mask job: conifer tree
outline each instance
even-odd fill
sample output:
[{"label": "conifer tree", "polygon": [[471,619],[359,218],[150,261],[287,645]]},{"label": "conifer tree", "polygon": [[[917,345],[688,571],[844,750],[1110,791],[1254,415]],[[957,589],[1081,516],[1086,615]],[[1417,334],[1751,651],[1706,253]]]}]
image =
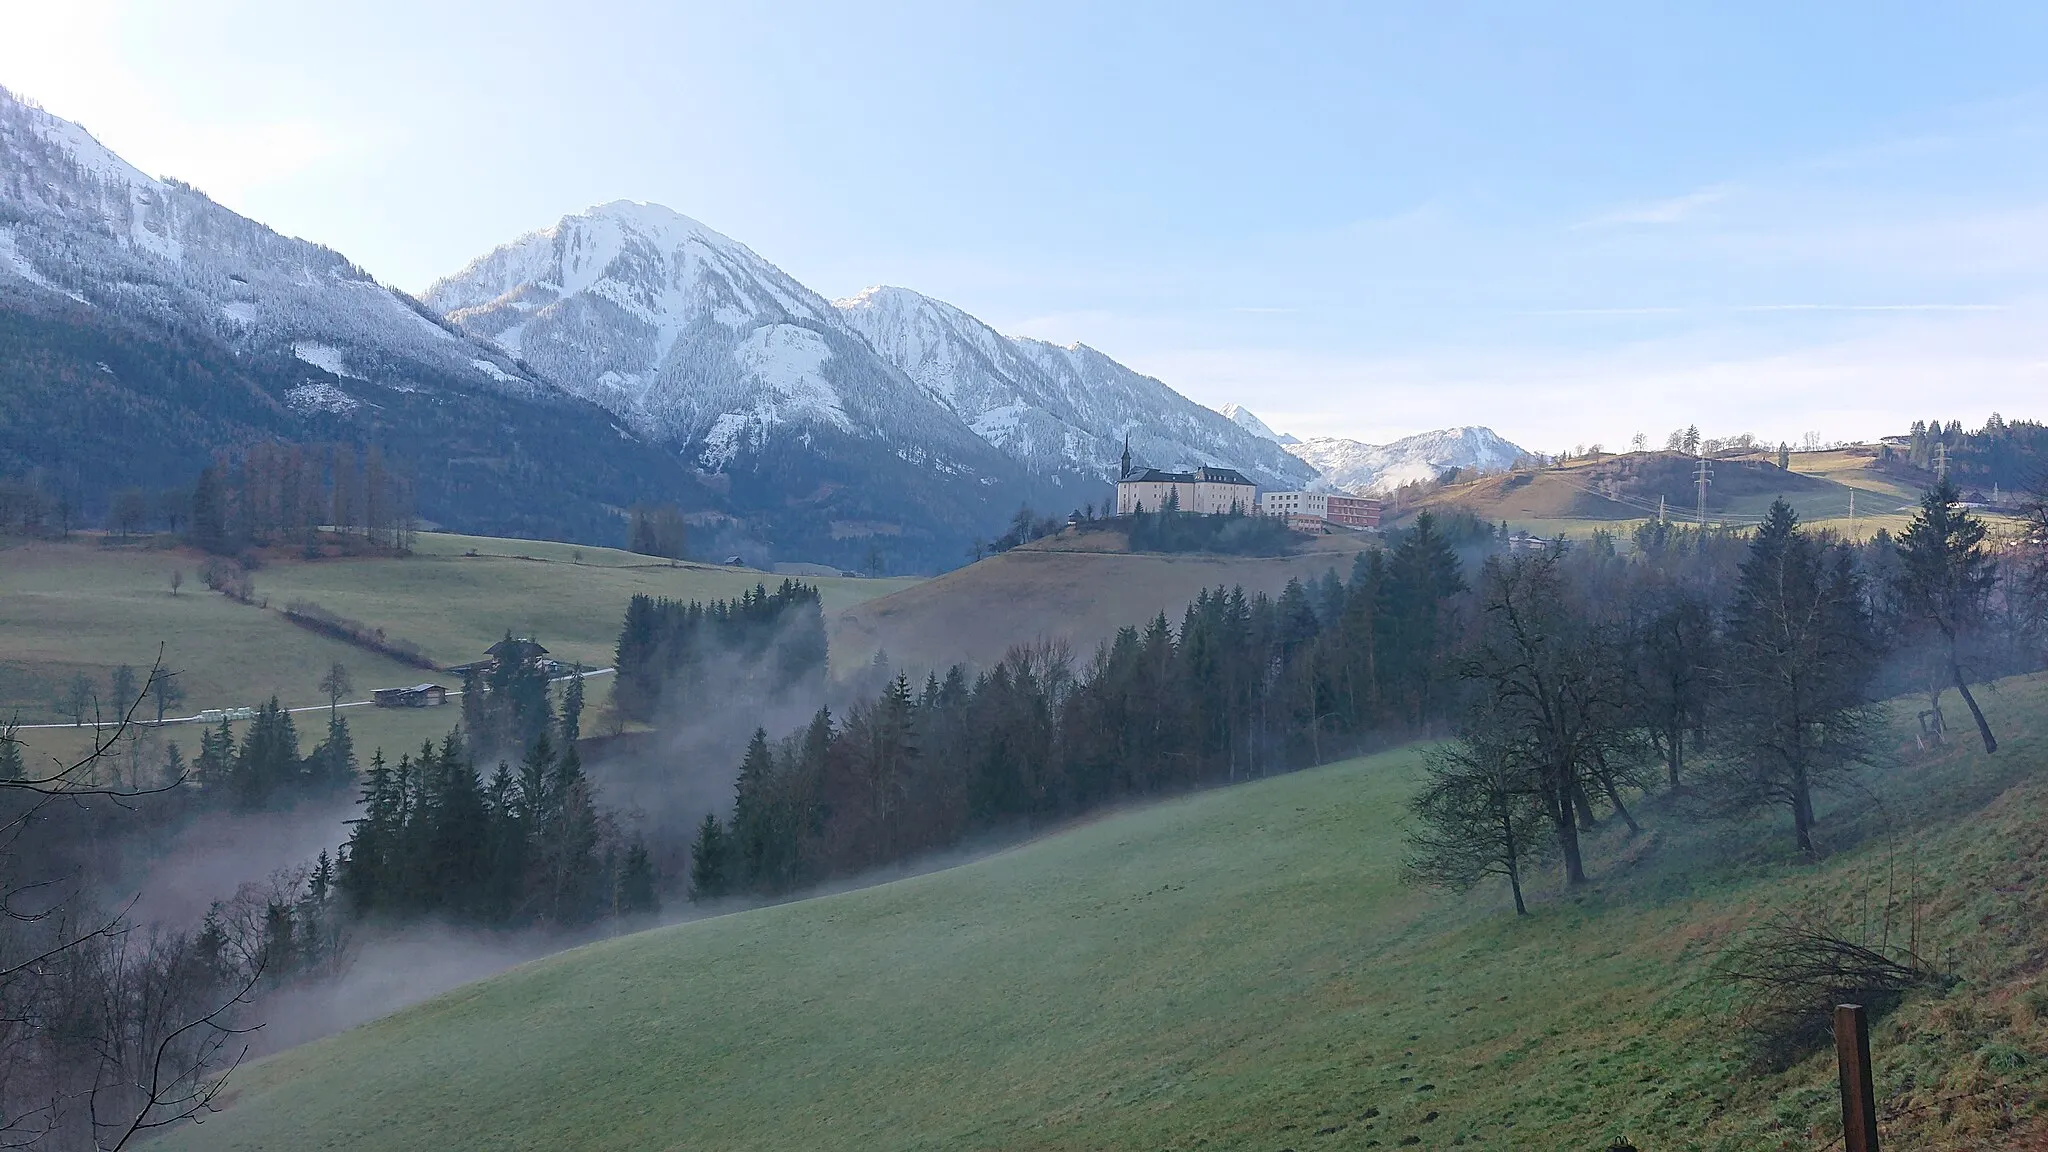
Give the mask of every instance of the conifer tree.
[{"label": "conifer tree", "polygon": [[246,809],[265,807],[281,795],[290,797],[302,779],[302,763],[298,754],[298,739],[291,715],[283,710],[274,694],[259,711],[234,758],[230,773],[231,792],[236,804]]},{"label": "conifer tree", "polygon": [[1869,699],[1879,654],[1862,587],[1847,548],[1822,544],[1801,529],[1791,507],[1778,499],[1752,539],[1729,612],[1723,677],[1732,747],[1739,751],[1724,765],[1717,782],[1724,797],[1739,807],[1783,806],[1791,811],[1798,850],[1813,852],[1813,791],[1841,781],[1856,765],[1869,762],[1875,754],[1882,720]]},{"label": "conifer tree", "polygon": [[729,849],[724,829],[714,813],[706,813],[691,850],[691,898],[694,902],[721,898],[729,893],[728,867]]},{"label": "conifer tree", "polygon": [[617,904],[620,915],[633,916],[651,915],[659,912],[659,903],[656,891],[656,881],[651,857],[643,841],[636,838],[627,851],[619,876]]},{"label": "conifer tree", "polygon": [[1965,649],[1985,624],[1990,594],[1998,578],[1993,558],[1984,550],[1985,524],[1960,506],[1961,496],[1953,482],[1944,476],[1922,496],[1920,511],[1899,538],[1897,590],[1905,609],[1938,652],[1944,675],[1967,703],[1987,753],[1995,752],[1998,744],[1971,689],[1963,665]]},{"label": "conifer tree", "polygon": [[733,849],[733,884],[738,888],[763,882],[768,874],[773,839],[775,766],[764,729],[757,728],[747,747],[735,785],[735,802],[730,831]]}]

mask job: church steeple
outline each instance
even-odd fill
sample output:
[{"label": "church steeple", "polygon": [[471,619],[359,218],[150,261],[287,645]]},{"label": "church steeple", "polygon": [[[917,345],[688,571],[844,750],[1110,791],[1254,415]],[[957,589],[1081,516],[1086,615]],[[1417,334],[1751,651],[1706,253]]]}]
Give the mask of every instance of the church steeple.
[{"label": "church steeple", "polygon": [[1132,470],[1128,431],[1125,436],[1121,460],[1121,466],[1120,479],[1130,477]]}]

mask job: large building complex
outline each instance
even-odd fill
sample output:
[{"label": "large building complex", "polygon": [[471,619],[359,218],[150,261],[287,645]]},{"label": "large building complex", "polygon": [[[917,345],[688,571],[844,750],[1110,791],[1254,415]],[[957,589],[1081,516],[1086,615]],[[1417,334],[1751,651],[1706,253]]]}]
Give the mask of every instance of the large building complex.
[{"label": "large building complex", "polygon": [[1168,472],[1153,468],[1133,469],[1127,441],[1117,486],[1117,514],[1124,517],[1141,511],[1156,512],[1172,507],[1182,512],[1211,514],[1235,512],[1253,515],[1258,509],[1256,483],[1231,468],[1204,466],[1189,472]]},{"label": "large building complex", "polygon": [[1295,491],[1266,493],[1261,499],[1260,509],[1264,514],[1297,519],[1317,520],[1352,528],[1378,528],[1383,504],[1379,500],[1340,493]]}]

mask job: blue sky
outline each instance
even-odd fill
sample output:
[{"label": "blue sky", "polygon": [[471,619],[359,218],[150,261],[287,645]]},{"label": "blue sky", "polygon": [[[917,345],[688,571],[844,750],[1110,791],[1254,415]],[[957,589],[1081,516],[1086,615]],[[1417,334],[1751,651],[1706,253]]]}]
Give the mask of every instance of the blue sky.
[{"label": "blue sky", "polygon": [[1873,436],[1920,417],[2048,416],[2048,250],[2048,5],[1704,4],[1519,5],[683,4],[63,4],[0,0],[0,82],[85,126],[147,171],[185,178],[239,211],[341,250],[385,280],[413,291],[502,241],[592,204],[623,197],[663,202],[741,240],[829,297],[893,282],[952,301],[1006,331],[1092,344],[1210,404],[1241,401],[1284,430],[1380,439],[1451,424],[1480,423],[1550,451],[1696,422],[1711,434]]}]

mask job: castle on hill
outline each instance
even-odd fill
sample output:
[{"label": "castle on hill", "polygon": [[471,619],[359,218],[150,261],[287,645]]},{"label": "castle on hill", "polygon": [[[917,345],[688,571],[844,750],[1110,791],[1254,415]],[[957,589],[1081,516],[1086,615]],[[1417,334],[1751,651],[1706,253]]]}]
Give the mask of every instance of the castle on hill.
[{"label": "castle on hill", "polygon": [[1154,468],[1134,469],[1127,435],[1121,458],[1121,469],[1117,483],[1117,515],[1126,516],[1143,511],[1157,512],[1170,506],[1189,513],[1231,513],[1254,514],[1258,509],[1256,484],[1234,469],[1204,466],[1189,472],[1169,472]]},{"label": "castle on hill", "polygon": [[1284,517],[1297,528],[1325,531],[1330,524],[1356,529],[1378,528],[1383,506],[1377,499],[1346,494],[1302,491],[1259,493],[1255,483],[1234,469],[1206,465],[1189,472],[1169,472],[1154,468],[1134,468],[1127,435],[1117,485],[1116,515],[1127,516],[1140,512],[1157,512],[1170,507],[1186,513],[1218,514],[1222,513],[1261,514]]}]

